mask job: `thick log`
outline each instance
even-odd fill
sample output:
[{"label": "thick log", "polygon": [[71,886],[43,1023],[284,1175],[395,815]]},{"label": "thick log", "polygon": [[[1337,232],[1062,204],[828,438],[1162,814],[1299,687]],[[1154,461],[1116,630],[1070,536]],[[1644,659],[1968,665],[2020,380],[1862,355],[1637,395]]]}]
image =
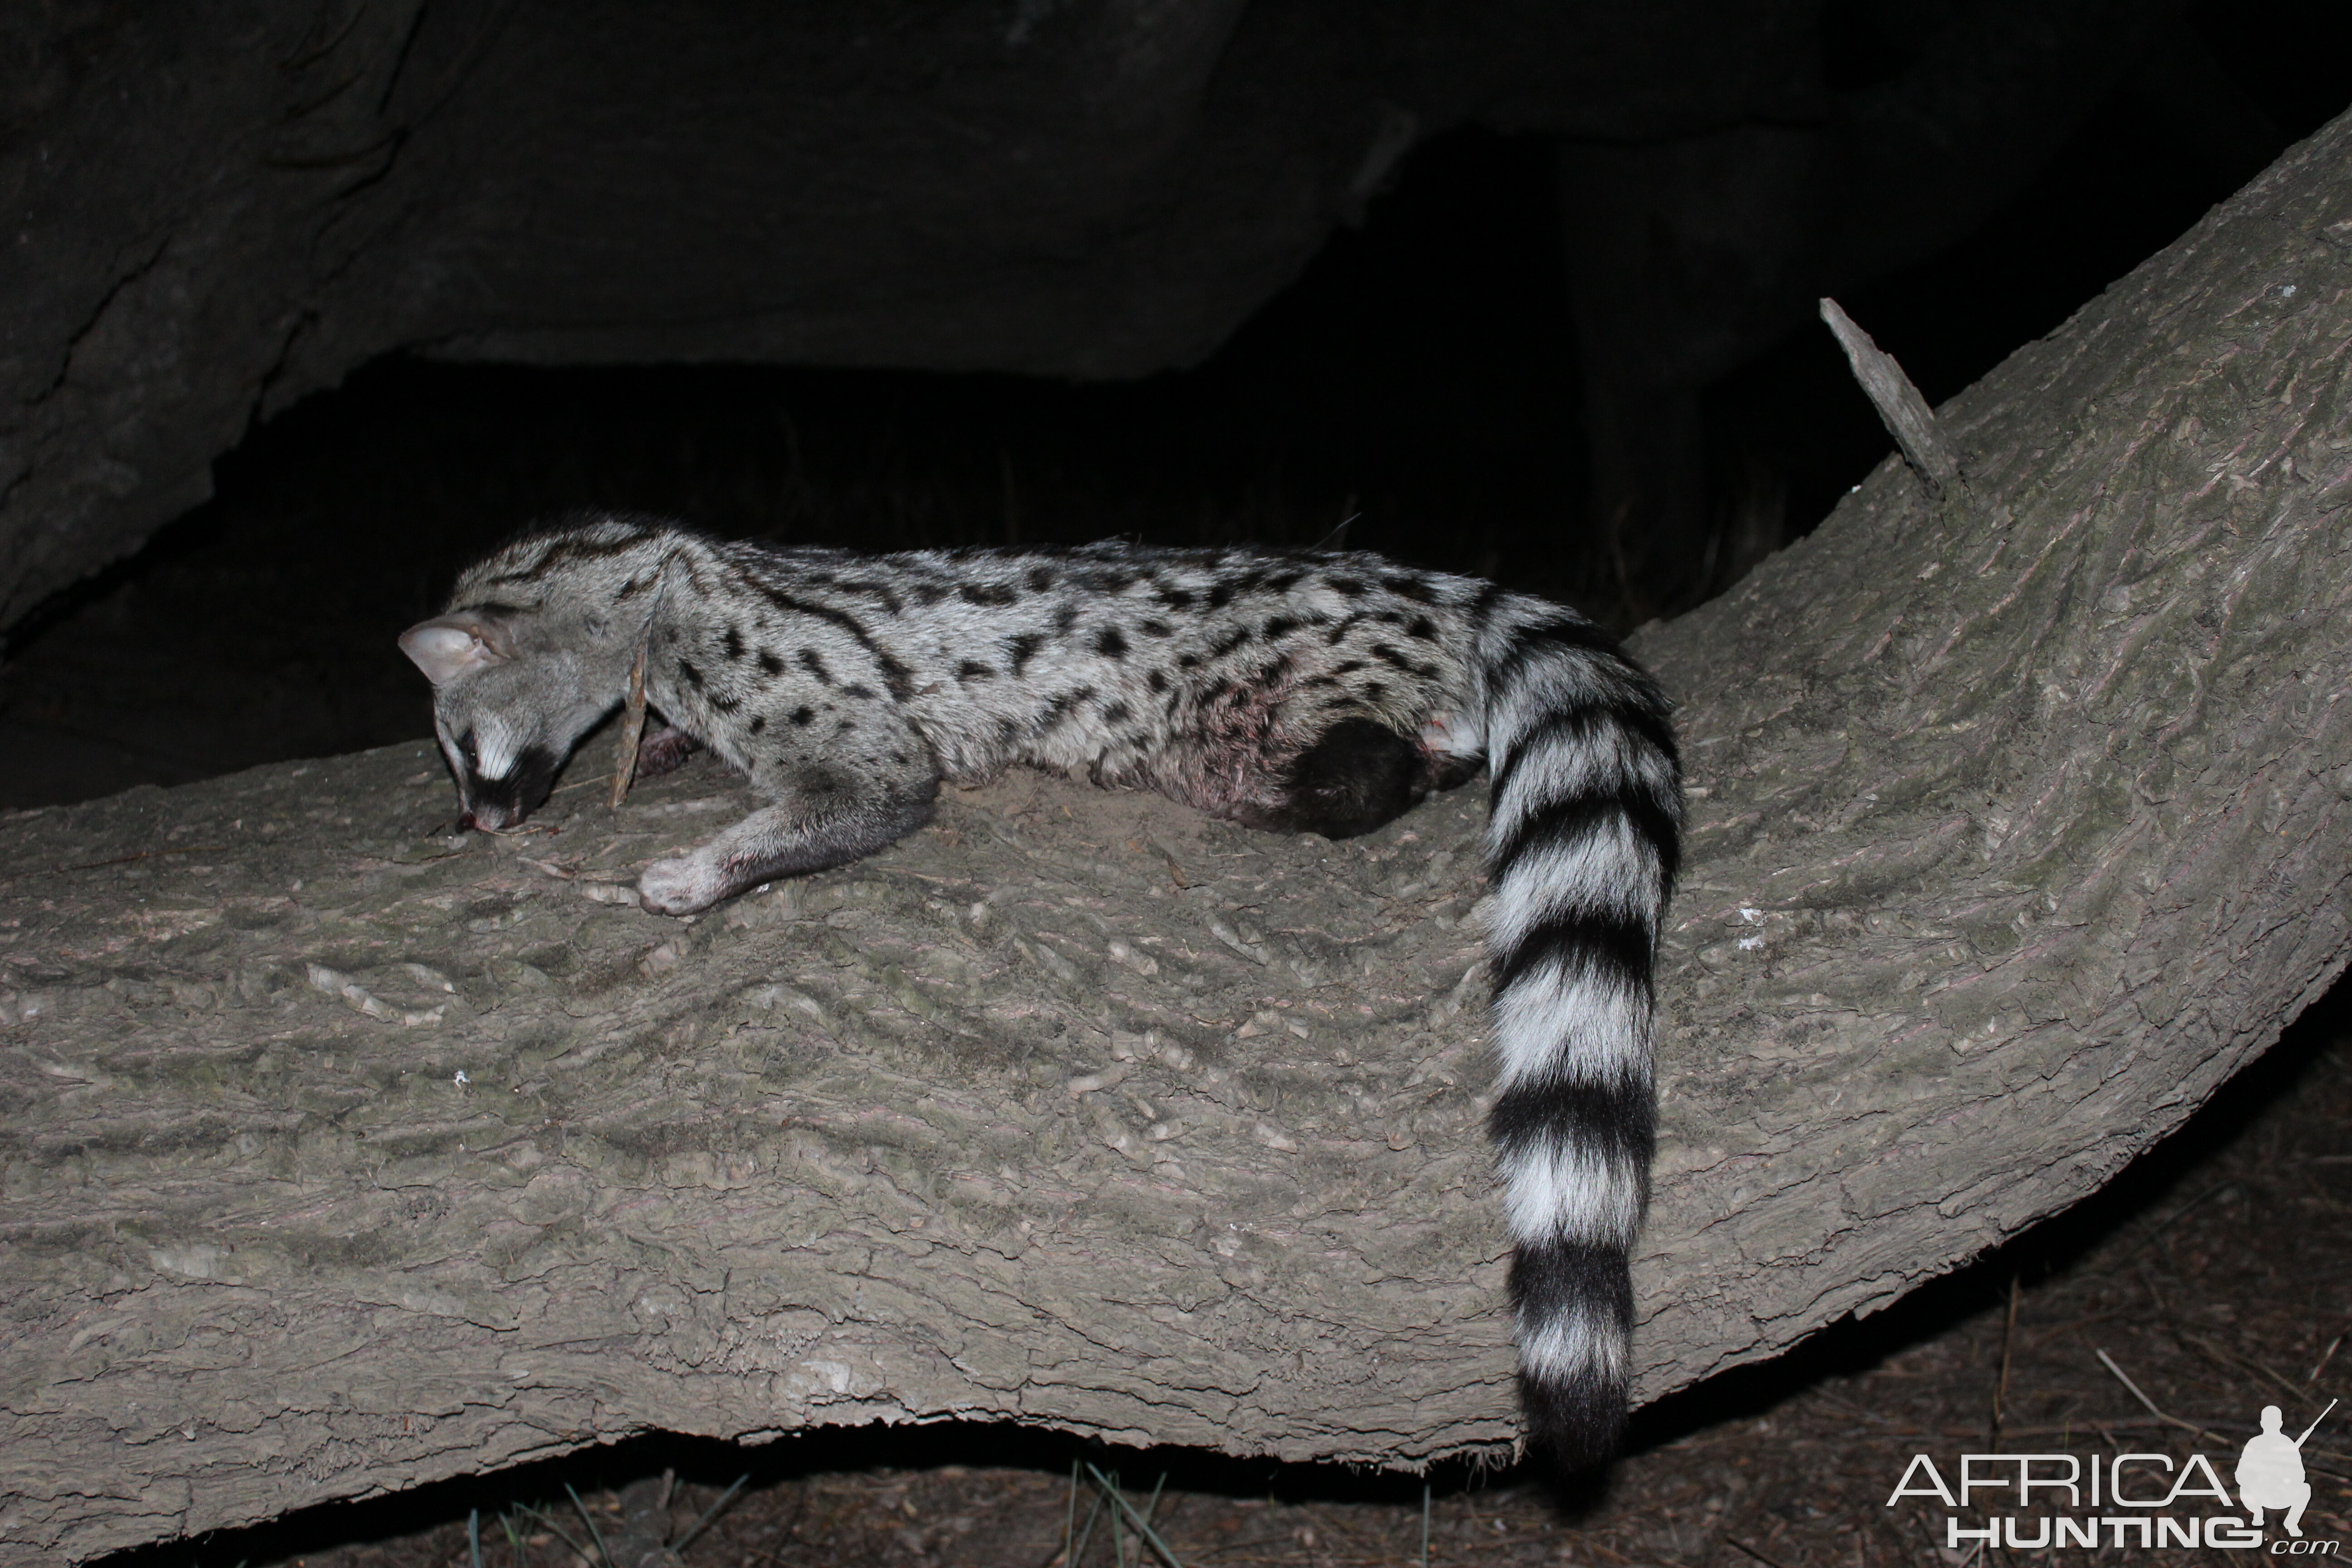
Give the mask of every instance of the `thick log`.
[{"label": "thick log", "polygon": [[[1003,1416],[1119,1439],[1396,1465],[1513,1440],[1499,1225],[1477,1121],[1482,1086],[1470,793],[1349,846],[1244,834],[1159,801],[1024,776],[949,802],[939,825],[871,861],[673,924],[614,900],[632,867],[706,830],[743,796],[709,771],[643,784],[614,813],[586,760],[538,835],[447,839],[448,786],[423,744],[0,819],[0,1563],[47,1562],[545,1455],[649,1427],[751,1438],[823,1423]],[[1692,851],[1668,941],[1659,1198],[1640,1268],[1642,1391],[1654,1396],[1877,1306],[2092,1189],[2265,1045],[2346,962],[2352,784],[2340,698],[2352,684],[2344,510],[2352,500],[2352,119],[2299,148],[2199,228],[1940,413],[1980,505],[1935,508],[1891,461],[1816,533],[1718,603],[1641,641],[1683,709],[1695,797]]]}]

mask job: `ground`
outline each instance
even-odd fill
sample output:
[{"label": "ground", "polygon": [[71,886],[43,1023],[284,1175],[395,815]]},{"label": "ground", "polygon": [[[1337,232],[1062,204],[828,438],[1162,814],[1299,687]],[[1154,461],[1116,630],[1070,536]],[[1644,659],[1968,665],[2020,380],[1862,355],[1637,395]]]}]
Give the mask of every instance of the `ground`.
[{"label": "ground", "polygon": [[[614,1522],[613,1487],[643,1470],[676,1469],[670,1515],[683,1532],[742,1474],[746,1484],[683,1554],[690,1568],[941,1563],[1002,1568],[1150,1563],[1130,1531],[1111,1529],[1097,1470],[1186,1567],[1570,1563],[1704,1568],[1861,1568],[1895,1563],[1959,1568],[1978,1549],[1947,1547],[1948,1513],[1977,1530],[1988,1512],[2019,1514],[2021,1540],[2036,1540],[2044,1508],[1947,1510],[1933,1497],[1890,1500],[1920,1453],[1954,1486],[1961,1453],[2206,1455],[2224,1484],[2265,1403],[2280,1405],[2292,1435],[2352,1384],[2352,995],[2315,1007],[2277,1049],[2102,1196],[1874,1319],[1831,1330],[1790,1359],[1712,1381],[1642,1414],[1632,1451],[1604,1481],[1560,1489],[1530,1469],[1390,1477],[1214,1460],[1193,1453],[1086,1449],[1049,1434],[992,1426],[818,1432],[760,1450],[650,1442],[367,1504],[318,1510],[264,1529],[116,1556],[104,1568],[451,1568],[472,1562],[468,1523],[479,1529],[486,1564],[572,1568],[592,1520]],[[2305,1540],[2324,1546],[2352,1536],[2352,1413],[2338,1406],[2307,1440]],[[2124,1559],[2129,1549],[2000,1552],[2021,1563]]]}]

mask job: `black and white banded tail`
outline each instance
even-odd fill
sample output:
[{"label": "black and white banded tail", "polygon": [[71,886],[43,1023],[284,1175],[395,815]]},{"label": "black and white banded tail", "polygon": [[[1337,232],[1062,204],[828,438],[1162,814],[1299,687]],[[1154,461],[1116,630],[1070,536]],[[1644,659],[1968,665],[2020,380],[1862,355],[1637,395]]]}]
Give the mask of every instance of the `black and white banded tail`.
[{"label": "black and white banded tail", "polygon": [[1549,605],[1513,596],[1481,631],[1476,663],[1493,790],[1487,844],[1498,1094],[1490,1117],[1517,1252],[1510,1278],[1528,1435],[1570,1469],[1607,1459],[1624,1424],[1633,1306],[1628,1259],[1645,1210],[1654,1135],[1654,970],[1657,936],[1676,869],[1682,805],[1677,755],[1661,689],[1595,627]]}]

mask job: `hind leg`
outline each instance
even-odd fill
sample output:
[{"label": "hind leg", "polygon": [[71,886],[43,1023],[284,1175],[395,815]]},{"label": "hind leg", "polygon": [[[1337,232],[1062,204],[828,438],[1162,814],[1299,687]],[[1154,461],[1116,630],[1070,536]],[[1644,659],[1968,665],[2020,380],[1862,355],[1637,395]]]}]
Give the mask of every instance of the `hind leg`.
[{"label": "hind leg", "polygon": [[1284,779],[1284,804],[1271,826],[1339,839],[1369,833],[1406,812],[1427,793],[1426,769],[1420,749],[1390,728],[1365,717],[1348,717],[1332,725],[1289,765]]}]

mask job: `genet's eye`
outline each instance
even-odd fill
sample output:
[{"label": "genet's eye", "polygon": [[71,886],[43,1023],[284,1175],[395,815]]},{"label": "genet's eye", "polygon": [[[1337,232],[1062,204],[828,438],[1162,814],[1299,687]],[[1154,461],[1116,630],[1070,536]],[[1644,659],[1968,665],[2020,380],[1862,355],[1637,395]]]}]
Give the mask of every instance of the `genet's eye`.
[{"label": "genet's eye", "polygon": [[469,771],[478,773],[479,763],[473,732],[469,730],[458,739],[457,745],[462,760]]}]

